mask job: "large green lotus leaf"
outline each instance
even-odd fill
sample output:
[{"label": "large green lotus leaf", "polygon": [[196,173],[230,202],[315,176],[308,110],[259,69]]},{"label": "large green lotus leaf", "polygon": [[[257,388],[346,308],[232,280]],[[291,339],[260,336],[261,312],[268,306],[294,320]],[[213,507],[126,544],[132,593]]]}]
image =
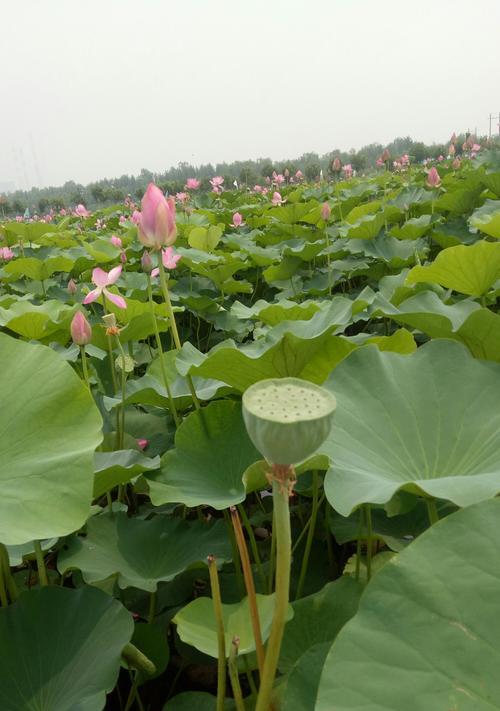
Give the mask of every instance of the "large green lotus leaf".
[{"label": "large green lotus leaf", "polygon": [[[208,597],[199,597],[184,607],[174,616],[173,621],[177,626],[177,631],[182,641],[193,646],[200,651],[214,658],[218,657],[217,627],[214,612],[212,599]],[[229,655],[232,640],[235,635],[240,638],[239,653],[246,654],[255,651],[255,643],[252,628],[248,599],[246,596],[241,602],[233,604],[222,604],[223,613],[226,656]],[[266,595],[256,594],[262,638],[264,643],[269,636],[275,605],[274,601],[275,595]],[[288,605],[287,622],[293,618],[293,607]]]},{"label": "large green lotus leaf", "polygon": [[470,213],[474,207],[478,204],[479,189],[472,189],[472,186],[462,189],[458,189],[445,193],[441,194],[439,198],[434,202],[434,210],[450,212],[454,214],[459,214]]},{"label": "large green lotus leaf", "polygon": [[9,222],[4,225],[6,232],[21,238],[26,241],[38,243],[39,238],[48,233],[56,233],[58,229],[58,226],[50,223],[34,222]]},{"label": "large green lotus leaf", "polygon": [[36,305],[26,300],[20,300],[6,308],[0,308],[0,325],[19,335],[31,340],[56,341],[66,343],[69,337],[69,326],[75,311],[75,307],[67,305],[55,300],[49,300],[40,305]]},{"label": "large green lotus leaf", "polygon": [[105,707],[106,695],[114,686],[118,677],[122,649],[132,636],[133,622],[131,614],[118,602],[98,589],[86,587],[75,590],[58,587],[50,587],[31,591],[22,595],[14,605],[0,610],[0,708],[5,711],[101,711]]},{"label": "large green lotus leaf", "polygon": [[437,283],[460,293],[476,296],[483,296],[500,277],[500,243],[495,243],[480,241],[471,246],[459,245],[442,250],[438,255],[433,263],[425,266],[416,266],[408,273],[407,282],[411,284],[420,282]]},{"label": "large green lotus leaf", "polygon": [[431,215],[424,214],[417,218],[412,218],[408,220],[400,226],[393,226],[390,232],[393,236],[401,240],[416,240],[424,236],[429,230],[431,226],[431,222],[432,218]]},{"label": "large green lotus leaf", "polygon": [[356,613],[363,587],[347,575],[335,581],[326,585],[318,592],[296,601],[292,604],[294,612],[294,618],[286,626],[280,654],[279,668],[284,673],[290,671],[292,667],[307,650],[319,643],[332,642],[345,623]]},{"label": "large green lotus leaf", "polygon": [[319,685],[324,664],[331,647],[331,642],[321,642],[310,647],[296,661],[288,673],[280,707],[281,711],[315,711]]},{"label": "large green lotus leaf", "polygon": [[466,506],[500,493],[500,411],[497,404],[500,393],[500,365],[474,359],[463,345],[447,340],[429,341],[410,356],[380,351],[371,345],[356,350],[337,367],[325,385],[337,397],[337,411],[331,434],[321,451],[327,452],[333,463],[325,478],[325,492],[332,506],[343,515],[349,515],[354,508],[363,503],[386,504],[399,489],[449,500],[459,506]]},{"label": "large green lotus leaf", "polygon": [[175,449],[168,450],[162,458],[162,466],[159,474],[146,474],[151,500],[155,506],[171,502],[182,503],[188,506],[209,505],[219,510],[241,503],[245,498],[244,473],[250,465],[262,458],[248,437],[242,416],[240,403],[228,401],[215,401],[198,412],[192,412],[182,423],[175,434]]},{"label": "large green lotus leaf", "polygon": [[500,619],[496,611],[500,594],[500,558],[497,553],[500,533],[500,500],[494,499],[455,513],[432,527],[386,565],[371,582],[362,598],[358,613],[342,630],[333,645],[323,667],[316,711],[441,711],[489,711],[500,708]]},{"label": "large green lotus leaf", "polygon": [[121,588],[133,587],[152,592],[156,590],[158,582],[168,582],[194,564],[206,561],[208,555],[214,554],[221,562],[231,560],[231,548],[224,522],[219,520],[214,524],[206,524],[197,520],[190,521],[159,515],[150,520],[128,517],[125,512],[115,514],[103,513],[88,520],[86,537],[75,536],[68,541],[67,548],[59,554],[58,567],[61,573],[76,569],[81,570],[84,580],[90,584],[99,583],[115,575]]},{"label": "large green lotus leaf", "polygon": [[56,272],[70,272],[74,264],[74,260],[70,258],[62,256],[53,257],[43,260],[31,257],[21,258],[12,261],[6,265],[5,270],[8,274],[19,276],[26,276],[34,280],[42,281],[47,279]]},{"label": "large green lotus leaf", "polygon": [[486,200],[485,204],[481,207],[474,211],[469,220],[471,226],[481,232],[495,238],[500,238],[500,200]]},{"label": "large green lotus leaf", "polygon": [[158,469],[160,465],[160,459],[158,456],[153,458],[148,457],[137,451],[128,449],[109,452],[96,452],[94,458],[94,478],[93,497],[97,498],[118,485],[127,483],[145,471]]},{"label": "large green lotus leaf", "polygon": [[262,379],[289,376],[302,377],[305,369],[316,372],[315,382],[321,382],[345,353],[334,353],[332,362],[320,368],[317,363],[326,361],[324,357],[325,345],[331,340],[334,333],[344,329],[352,319],[353,302],[340,297],[332,300],[328,310],[316,312],[308,321],[285,321],[270,329],[263,338],[238,348],[232,341],[227,341],[215,347],[207,354],[202,353],[189,343],[185,343],[177,359],[177,366],[182,375],[190,374],[220,380],[242,392],[250,385]]},{"label": "large green lotus leaf", "polygon": [[385,217],[383,212],[379,212],[375,214],[370,214],[362,216],[358,221],[351,225],[347,224],[340,228],[340,236],[352,239],[373,239],[378,235],[385,223]]},{"label": "large green lotus leaf", "polygon": [[0,333],[0,389],[2,401],[0,417],[0,541],[6,544],[21,544],[29,541],[66,535],[83,525],[89,513],[92,495],[94,450],[101,441],[101,417],[89,391],[70,366],[48,347],[26,343]]},{"label": "large green lotus leaf", "polygon": [[425,240],[407,241],[399,240],[384,233],[382,233],[372,240],[350,239],[346,245],[346,250],[354,254],[359,253],[372,258],[386,262],[391,266],[396,267],[402,267],[410,262],[414,263],[416,260],[416,255],[423,258],[427,251]]},{"label": "large green lotus leaf", "polygon": [[262,299],[256,302],[251,306],[247,306],[238,301],[233,304],[230,312],[240,319],[249,319],[261,321],[267,325],[274,326],[284,321],[299,320],[309,320],[317,311],[328,307],[328,302],[319,302],[307,300],[299,304],[293,301],[283,299],[275,303],[270,303]]}]

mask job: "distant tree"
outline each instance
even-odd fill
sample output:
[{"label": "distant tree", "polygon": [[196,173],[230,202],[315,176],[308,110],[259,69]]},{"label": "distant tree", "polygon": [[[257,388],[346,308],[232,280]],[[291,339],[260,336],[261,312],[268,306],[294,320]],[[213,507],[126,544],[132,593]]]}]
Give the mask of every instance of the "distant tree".
[{"label": "distant tree", "polygon": [[354,153],[351,158],[351,164],[354,170],[358,172],[362,170],[366,167],[367,163],[367,158],[364,153],[360,151],[361,152]]},{"label": "distant tree", "polygon": [[90,191],[92,196],[94,200],[97,204],[103,203],[105,200],[105,192],[102,186],[98,184],[90,186]]},{"label": "distant tree", "polygon": [[312,181],[318,178],[321,170],[321,167],[318,161],[308,163],[305,167],[305,173],[307,180]]},{"label": "distant tree", "polygon": [[269,161],[265,161],[267,162],[264,162],[260,169],[261,175],[264,177],[272,177],[272,175],[275,169],[274,170],[273,164]]},{"label": "distant tree", "polygon": [[50,203],[49,199],[43,197],[38,200],[37,206],[38,204],[38,209],[40,213],[45,213],[49,207]]}]

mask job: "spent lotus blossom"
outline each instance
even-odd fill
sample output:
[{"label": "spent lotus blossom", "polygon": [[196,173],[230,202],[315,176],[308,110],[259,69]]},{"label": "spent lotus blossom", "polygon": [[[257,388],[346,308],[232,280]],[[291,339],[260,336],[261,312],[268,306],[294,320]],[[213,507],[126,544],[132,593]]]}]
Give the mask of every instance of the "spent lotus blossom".
[{"label": "spent lotus blossom", "polygon": [[72,319],[70,327],[71,336],[74,343],[80,346],[86,345],[91,342],[92,334],[92,329],[90,324],[83,313],[81,311],[77,311]]},{"label": "spent lotus blossom", "polygon": [[12,259],[14,255],[13,251],[8,247],[0,247],[0,260],[4,261],[8,261]]},{"label": "spent lotus blossom", "polygon": [[441,179],[439,174],[436,168],[432,167],[429,171],[427,177],[426,183],[428,187],[435,188],[439,187],[441,184]]},{"label": "spent lotus blossom", "polygon": [[87,217],[91,214],[86,208],[83,204],[79,204],[75,207],[74,212],[75,216],[83,217]]},{"label": "spent lotus blossom", "polygon": [[[177,229],[175,219],[176,212],[175,207],[175,201],[173,197],[167,199],[159,188],[152,183],[150,183],[141,202],[142,211],[138,215],[137,221],[139,239],[144,246],[156,249],[160,249],[165,246],[170,246],[176,241],[177,233]],[[134,221],[135,212],[132,217]]]},{"label": "spent lotus blossom", "polygon": [[87,294],[83,302],[84,304],[88,304],[94,302],[102,295],[118,307],[124,309],[127,307],[126,302],[122,297],[109,291],[107,287],[114,284],[120,276],[122,270],[122,266],[118,266],[111,269],[109,273],[99,268],[93,269],[92,276],[92,281],[96,288]]},{"label": "spent lotus blossom", "polygon": [[273,194],[271,202],[272,202],[273,206],[277,206],[282,204],[286,201],[282,199],[282,198],[281,194],[277,191],[276,190]]},{"label": "spent lotus blossom", "polygon": [[232,221],[233,226],[237,228],[245,224],[243,220],[243,216],[238,212],[237,212],[233,214]]},{"label": "spent lotus blossom", "polygon": [[[176,253],[173,247],[169,247],[162,251],[162,261],[163,265],[166,269],[171,270],[175,269],[178,262],[181,258],[180,254]],[[151,272],[151,277],[157,277],[159,274],[159,268],[154,268]]]},{"label": "spent lotus blossom", "polygon": [[185,188],[188,189],[192,190],[196,190],[200,187],[201,183],[197,178],[188,178],[186,181]]}]

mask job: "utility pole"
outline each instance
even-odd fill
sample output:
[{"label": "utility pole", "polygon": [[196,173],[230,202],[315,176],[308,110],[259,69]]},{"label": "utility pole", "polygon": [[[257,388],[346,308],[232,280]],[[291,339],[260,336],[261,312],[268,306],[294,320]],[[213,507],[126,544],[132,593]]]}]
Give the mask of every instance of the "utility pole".
[{"label": "utility pole", "polygon": [[492,134],[492,121],[498,119],[498,132],[500,136],[500,111],[498,115],[494,115],[490,113],[489,118],[489,137],[491,140]]}]

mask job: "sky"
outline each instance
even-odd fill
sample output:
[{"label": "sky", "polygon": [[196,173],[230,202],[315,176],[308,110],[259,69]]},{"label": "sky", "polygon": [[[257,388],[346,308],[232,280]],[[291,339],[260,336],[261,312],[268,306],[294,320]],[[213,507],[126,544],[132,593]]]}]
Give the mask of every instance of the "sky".
[{"label": "sky", "polygon": [[183,161],[196,164],[269,157],[276,160],[296,157],[311,151],[323,154],[335,148],[345,150],[406,135],[428,142],[447,140],[453,131],[474,130],[486,135],[489,114],[500,112],[500,0],[295,0],[24,0],[0,0],[0,190],[58,185],[68,180],[84,183],[100,178],[139,173],[143,167],[157,172]]}]

